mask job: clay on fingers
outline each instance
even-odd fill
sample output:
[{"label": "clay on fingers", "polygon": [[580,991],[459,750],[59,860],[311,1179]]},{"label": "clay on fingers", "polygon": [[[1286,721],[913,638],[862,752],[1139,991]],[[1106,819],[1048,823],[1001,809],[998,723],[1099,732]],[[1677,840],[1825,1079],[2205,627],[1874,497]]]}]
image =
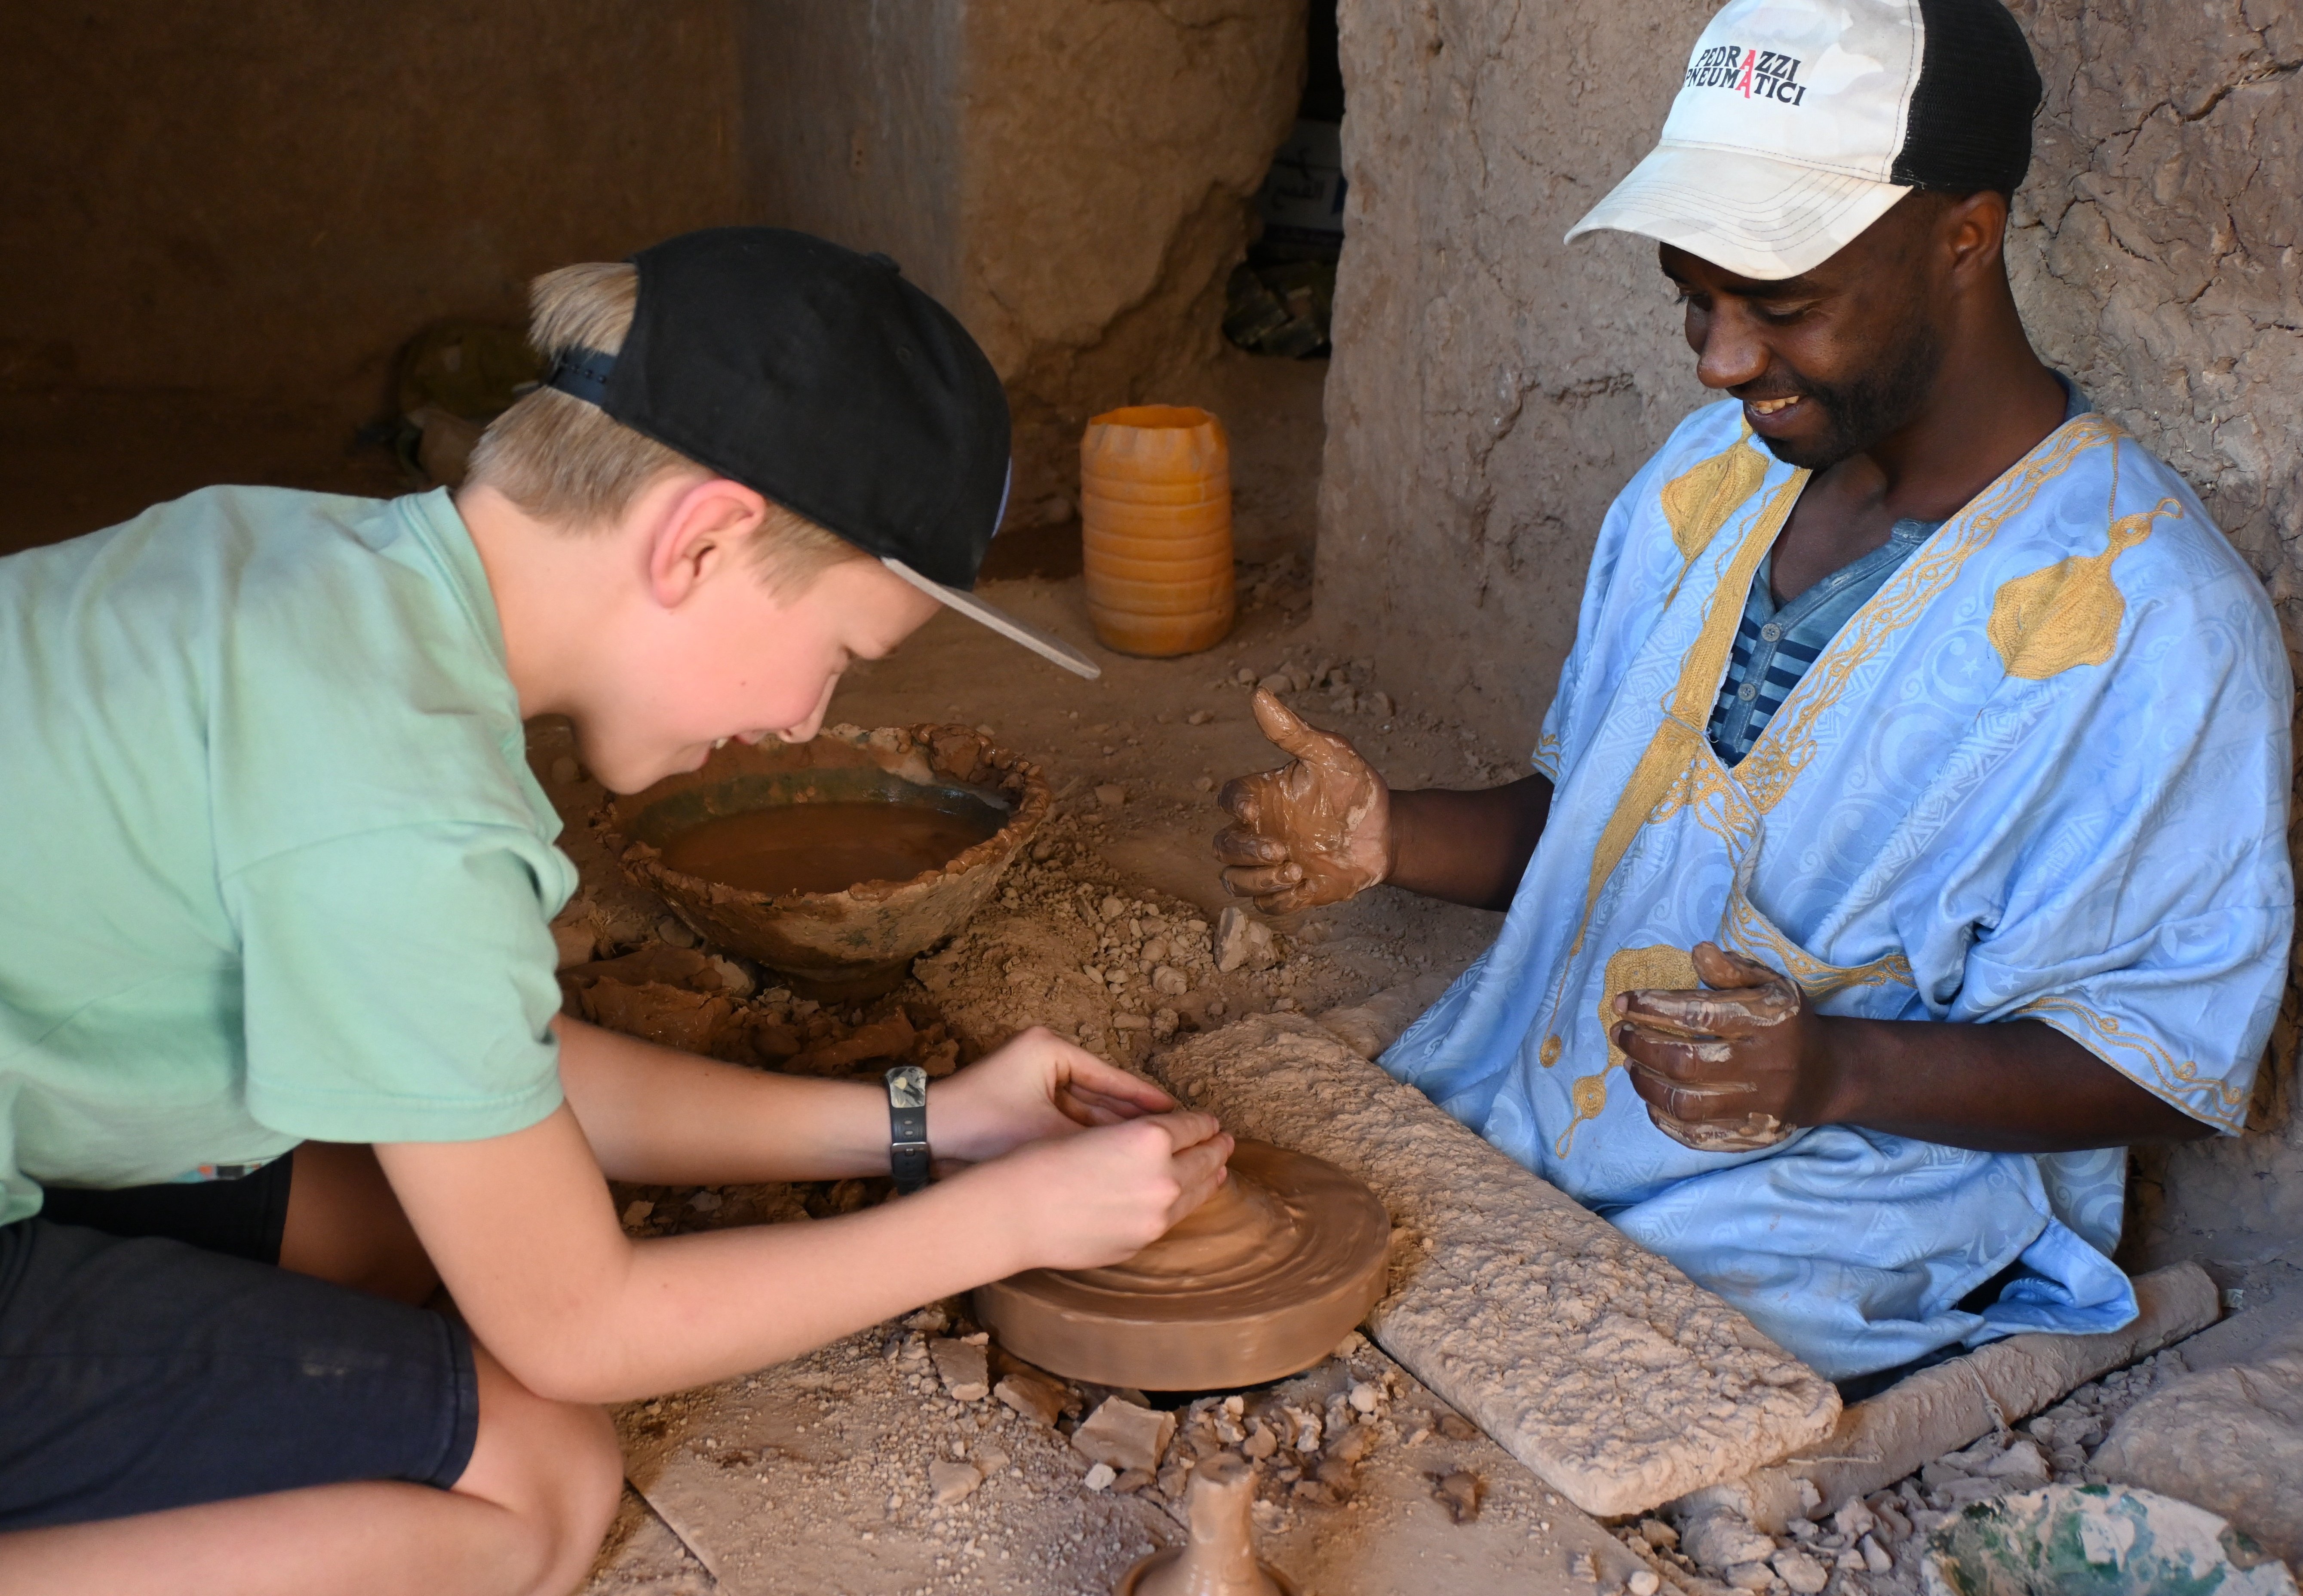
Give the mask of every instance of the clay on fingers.
[{"label": "clay on fingers", "polygon": [[[1285,883],[1289,908],[1339,901],[1381,880],[1380,839],[1365,835],[1388,793],[1380,777],[1344,738],[1310,727],[1269,693],[1259,691],[1254,705],[1259,723],[1275,744],[1295,757],[1278,770],[1237,779],[1225,787],[1225,804],[1259,844],[1277,844],[1282,857],[1301,872],[1298,882]],[[1259,847],[1258,858],[1272,857]]]}]

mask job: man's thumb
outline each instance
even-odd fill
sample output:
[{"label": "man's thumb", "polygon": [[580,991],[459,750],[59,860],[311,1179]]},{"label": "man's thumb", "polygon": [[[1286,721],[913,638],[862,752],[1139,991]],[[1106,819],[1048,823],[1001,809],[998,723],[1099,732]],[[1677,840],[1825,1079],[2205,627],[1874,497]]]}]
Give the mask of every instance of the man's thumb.
[{"label": "man's thumb", "polygon": [[1706,986],[1717,991],[1764,986],[1779,978],[1777,972],[1754,960],[1725,951],[1710,942],[1698,942],[1691,951],[1691,959],[1697,974]]},{"label": "man's thumb", "polygon": [[1317,747],[1321,734],[1304,722],[1268,689],[1257,688],[1252,706],[1260,728],[1268,739],[1286,753],[1300,757]]}]

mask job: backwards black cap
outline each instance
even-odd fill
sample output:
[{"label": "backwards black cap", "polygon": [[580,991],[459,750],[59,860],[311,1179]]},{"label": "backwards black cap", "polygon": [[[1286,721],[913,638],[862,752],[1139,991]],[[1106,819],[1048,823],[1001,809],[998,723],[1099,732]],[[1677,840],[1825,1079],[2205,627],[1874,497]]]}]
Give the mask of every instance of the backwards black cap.
[{"label": "backwards black cap", "polygon": [[864,255],[802,232],[766,227],[730,227],[686,233],[635,254],[638,293],[632,325],[617,356],[572,350],[557,363],[548,383],[880,558],[894,574],[1071,670],[1093,677],[1100,670],[1071,646],[1010,618],[968,594],[1003,512],[1010,468],[1010,421],[1004,389],[991,363],[960,322],[883,256]]}]

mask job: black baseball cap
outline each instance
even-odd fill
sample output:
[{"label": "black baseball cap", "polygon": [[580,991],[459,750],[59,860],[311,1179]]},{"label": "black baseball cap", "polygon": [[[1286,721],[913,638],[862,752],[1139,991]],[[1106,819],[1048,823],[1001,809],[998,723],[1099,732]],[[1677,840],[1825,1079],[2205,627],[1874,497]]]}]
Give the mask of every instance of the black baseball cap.
[{"label": "black baseball cap", "polygon": [[1730,0],[1701,31],[1658,146],[1566,235],[1607,229],[1644,233],[1747,277],[1773,281],[1802,274],[1838,252],[1912,190],[2015,191],[2030,163],[2032,120],[2041,100],[2041,80],[2021,27],[2000,0]]},{"label": "black baseball cap", "polygon": [[1010,477],[1010,420],[1004,388],[987,358],[959,321],[882,255],[864,255],[802,232],[767,227],[728,227],[686,233],[635,254],[638,300],[620,353],[571,349],[557,361],[546,384],[599,407],[611,417],[854,544],[902,579],[1068,670],[1092,679],[1101,668],[1070,645],[1000,612],[970,592],[1004,511]]}]

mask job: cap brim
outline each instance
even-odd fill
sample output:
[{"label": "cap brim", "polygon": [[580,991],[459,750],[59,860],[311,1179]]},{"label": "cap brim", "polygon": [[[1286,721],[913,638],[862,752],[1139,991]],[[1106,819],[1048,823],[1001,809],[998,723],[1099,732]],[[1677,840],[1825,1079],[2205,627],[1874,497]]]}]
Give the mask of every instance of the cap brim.
[{"label": "cap brim", "polygon": [[1696,145],[1659,144],[1565,235],[1568,241],[1590,232],[1609,229],[1634,232],[1678,247],[1730,272],[1761,281],[1793,277],[1818,266],[1873,224],[1910,189],[1738,150]]},{"label": "cap brim", "polygon": [[883,556],[881,562],[890,571],[924,593],[1068,671],[1092,680],[1101,675],[1101,666],[1066,641],[1015,619],[972,594],[935,582],[898,560]]}]

